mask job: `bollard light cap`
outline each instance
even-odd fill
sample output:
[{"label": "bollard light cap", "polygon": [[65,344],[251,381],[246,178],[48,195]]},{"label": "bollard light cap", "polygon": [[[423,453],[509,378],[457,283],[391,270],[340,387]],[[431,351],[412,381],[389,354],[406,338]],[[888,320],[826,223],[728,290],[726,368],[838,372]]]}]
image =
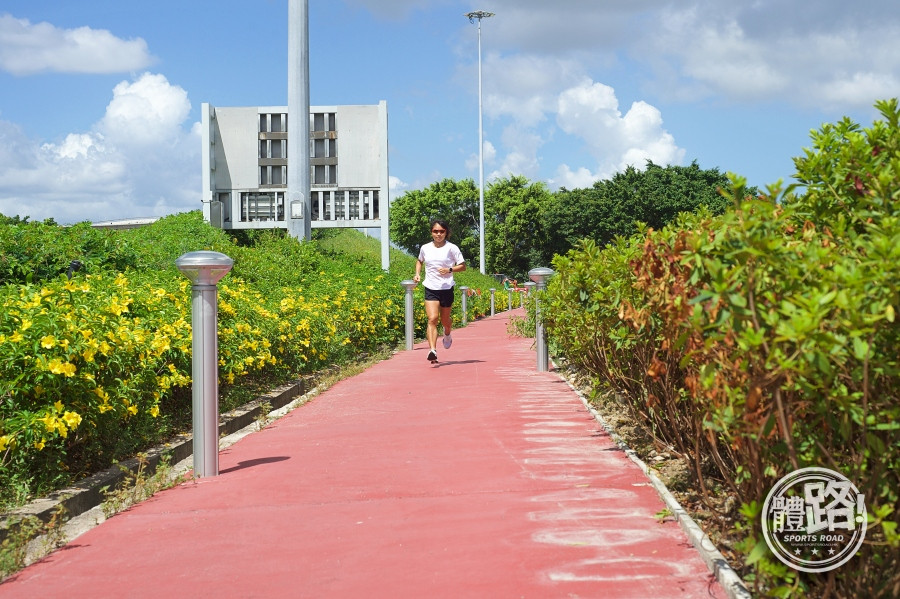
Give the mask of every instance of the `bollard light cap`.
[{"label": "bollard light cap", "polygon": [[556,273],[552,269],[545,267],[539,267],[531,270],[528,273],[529,278],[536,283],[540,284],[545,282]]},{"label": "bollard light cap", "polygon": [[416,287],[417,283],[414,280],[408,279],[401,281],[401,285],[408,290],[412,290]]},{"label": "bollard light cap", "polygon": [[230,271],[233,265],[233,259],[222,253],[207,250],[184,253],[175,262],[177,268],[195,285],[214,285]]}]

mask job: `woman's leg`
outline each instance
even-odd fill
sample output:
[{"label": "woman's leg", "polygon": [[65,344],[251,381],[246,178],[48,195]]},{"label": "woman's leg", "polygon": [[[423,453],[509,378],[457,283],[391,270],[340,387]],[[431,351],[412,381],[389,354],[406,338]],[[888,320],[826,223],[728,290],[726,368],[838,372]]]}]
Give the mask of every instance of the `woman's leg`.
[{"label": "woman's leg", "polygon": [[452,306],[447,307],[440,307],[440,316],[444,331],[443,332],[444,336],[449,336],[451,332],[452,326]]},{"label": "woman's leg", "polygon": [[437,327],[438,323],[441,319],[441,314],[442,310],[439,301],[435,300],[425,300],[425,309],[428,322],[427,324],[426,335],[429,345],[432,350],[436,350],[436,345],[438,334]]}]

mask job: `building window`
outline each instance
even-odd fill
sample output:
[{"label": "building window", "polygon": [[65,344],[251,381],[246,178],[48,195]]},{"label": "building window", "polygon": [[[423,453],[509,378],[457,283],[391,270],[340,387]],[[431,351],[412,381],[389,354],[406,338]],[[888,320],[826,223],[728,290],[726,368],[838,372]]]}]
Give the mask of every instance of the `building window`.
[{"label": "building window", "polygon": [[335,113],[312,113],[310,129],[313,132],[329,132],[336,131],[336,117]]},{"label": "building window", "polygon": [[259,186],[281,186],[287,184],[287,178],[286,165],[275,165],[273,166],[259,166]]},{"label": "building window", "polygon": [[316,165],[311,165],[311,183],[319,185],[337,185],[337,165],[324,165],[318,164]]},{"label": "building window", "polygon": [[273,139],[275,140],[259,140],[259,159],[265,159],[269,158],[276,159],[282,159],[286,158],[286,140]]},{"label": "building window", "polygon": [[242,192],[240,198],[240,219],[244,222],[269,221],[284,221],[284,192],[272,192],[268,193],[248,192]]},{"label": "building window", "polygon": [[259,116],[259,132],[263,133],[278,132],[287,132],[287,115],[283,113],[275,113],[271,114],[267,113],[261,113]]}]

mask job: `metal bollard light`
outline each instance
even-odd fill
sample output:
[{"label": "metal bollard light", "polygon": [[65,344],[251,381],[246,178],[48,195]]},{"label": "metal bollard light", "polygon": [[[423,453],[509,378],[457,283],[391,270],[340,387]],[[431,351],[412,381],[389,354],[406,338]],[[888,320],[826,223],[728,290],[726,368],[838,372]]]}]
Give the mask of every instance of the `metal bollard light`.
[{"label": "metal bollard light", "polygon": [[467,324],[467,308],[468,286],[460,286],[461,296],[461,312],[462,310],[461,322],[463,326]]},{"label": "metal bollard light", "polygon": [[401,285],[405,288],[405,333],[406,351],[413,350],[414,340],[414,316],[413,291],[416,286],[416,282],[408,279],[401,281]]},{"label": "metal bollard light", "polygon": [[193,428],[193,461],[194,477],[217,476],[219,467],[218,442],[218,356],[217,333],[217,282],[232,269],[233,260],[225,254],[212,251],[197,251],[184,254],[175,260],[176,266],[192,283],[192,390]]},{"label": "metal bollard light", "polygon": [[490,288],[491,299],[490,302],[490,312],[491,316],[495,316],[495,288]]},{"label": "metal bollard light", "polygon": [[508,310],[512,310],[513,308],[513,291],[510,287],[510,289],[508,289]]},{"label": "metal bollard light", "polygon": [[[541,317],[539,296],[535,296],[536,345],[537,347],[537,372],[545,372],[549,370],[549,359],[546,336]],[[542,267],[529,270],[528,274],[536,286],[537,291],[542,291],[546,289],[546,282],[554,273],[553,269]]]}]

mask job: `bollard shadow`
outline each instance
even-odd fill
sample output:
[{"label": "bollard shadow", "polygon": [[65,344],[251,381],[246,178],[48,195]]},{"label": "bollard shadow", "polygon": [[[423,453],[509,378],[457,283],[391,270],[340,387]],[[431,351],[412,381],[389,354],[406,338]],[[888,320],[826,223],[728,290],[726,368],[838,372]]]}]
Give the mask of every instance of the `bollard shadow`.
[{"label": "bollard shadow", "polygon": [[264,464],[278,462],[290,459],[290,456],[274,456],[276,457],[261,458],[242,461],[236,466],[222,470],[220,470],[219,474],[223,474],[239,470]]}]

